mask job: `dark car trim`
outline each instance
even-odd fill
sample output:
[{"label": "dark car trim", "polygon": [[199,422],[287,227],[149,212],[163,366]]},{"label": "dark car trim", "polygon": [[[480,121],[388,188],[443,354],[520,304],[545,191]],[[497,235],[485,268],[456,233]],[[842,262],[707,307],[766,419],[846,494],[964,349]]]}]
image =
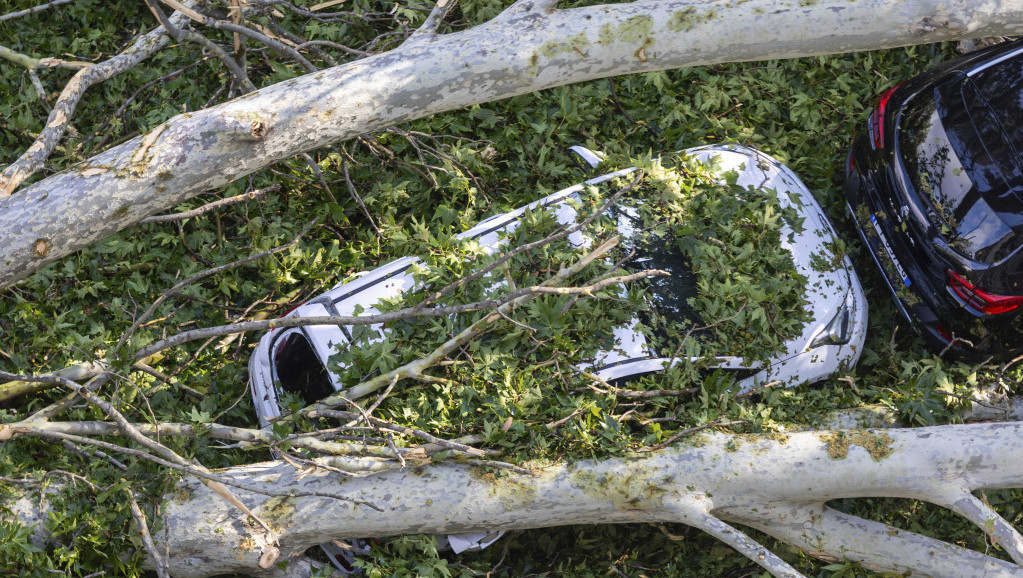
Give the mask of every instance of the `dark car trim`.
[{"label": "dark car trim", "polygon": [[[878,251],[872,247],[873,244],[866,234],[864,228],[857,222],[856,230],[861,240],[866,246],[871,247],[869,253],[876,265],[882,274],[881,276],[890,292],[898,310],[908,322],[913,323],[913,320],[901,299],[897,297],[897,292],[888,276],[885,272],[886,270],[880,260]],[[852,208],[847,201],[846,207],[849,213],[855,222],[856,218]]]}]

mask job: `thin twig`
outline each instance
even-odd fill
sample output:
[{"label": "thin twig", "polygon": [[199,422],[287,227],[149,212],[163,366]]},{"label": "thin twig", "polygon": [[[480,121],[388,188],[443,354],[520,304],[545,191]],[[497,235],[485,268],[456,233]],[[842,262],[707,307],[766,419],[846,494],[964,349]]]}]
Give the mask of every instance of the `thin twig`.
[{"label": "thin twig", "polygon": [[214,201],[192,210],[173,214],[151,216],[141,220],[139,224],[161,223],[184,220],[190,218],[202,215],[210,211],[242,202],[251,201],[262,197],[269,193],[276,193],[281,189],[281,185],[278,183],[265,188],[252,191],[235,196]]},{"label": "thin twig", "polygon": [[[311,469],[322,469],[347,477],[358,477],[356,474],[333,466],[297,456],[293,456],[282,450],[278,447],[276,450],[279,456],[291,465],[297,469],[304,469],[307,471]],[[299,475],[300,479],[304,472]]]},{"label": "thin twig", "polygon": [[0,16],[0,22],[18,18],[42,11],[54,7],[72,2],[75,0],[51,0],[50,2],[15,12],[8,13]]},{"label": "thin twig", "polygon": [[130,488],[126,488],[132,514],[135,520],[145,548],[154,561],[155,570],[159,578],[169,578],[168,564],[167,561],[161,554],[154,544],[145,515],[139,506],[134,494]]},{"label": "thin twig", "polygon": [[485,275],[515,256],[563,239],[587,226],[600,215],[606,212],[622,195],[631,190],[640,182],[644,175],[642,171],[638,171],[634,180],[614,194],[605,204],[582,221],[570,227],[559,231],[535,242],[525,244],[505,253],[485,267],[465,277],[462,277],[437,291],[432,294],[415,306],[415,309],[422,309],[428,304],[435,301],[451,291]]},{"label": "thin twig", "polygon": [[[459,305],[437,307],[419,310],[413,307],[382,314],[361,316],[318,316],[304,317],[292,316],[274,319],[243,322],[186,331],[158,341],[139,350],[136,354],[136,359],[141,359],[173,347],[192,341],[236,333],[315,325],[356,326],[384,323],[416,317],[438,317],[473,311],[502,307],[521,299],[547,294],[594,296],[596,292],[610,285],[626,283],[653,276],[668,275],[662,270],[647,270],[624,276],[608,278],[587,286],[573,287],[560,287],[536,286],[522,288],[508,293],[500,298]],[[494,317],[501,318],[500,314],[495,312]]]},{"label": "thin twig", "polygon": [[773,380],[758,387],[754,388],[749,391],[742,393],[736,395],[736,399],[740,399],[754,395],[773,387],[784,384],[784,382],[777,380]]},{"label": "thin twig", "polygon": [[[394,388],[398,380],[398,376],[395,376],[391,383],[387,387],[368,408],[366,408],[364,413],[369,417],[389,395]],[[361,407],[356,404],[356,407]]]},{"label": "thin twig", "polygon": [[233,306],[223,303],[218,303],[212,300],[197,296],[184,293],[176,293],[171,296],[177,299],[195,301],[214,308],[223,310],[227,312],[240,313],[245,313],[249,311],[251,306],[246,308]]},{"label": "thin twig", "polygon": [[[285,250],[297,244],[302,237],[318,221],[314,219],[302,229],[293,240],[285,244],[252,256],[246,257],[227,264],[207,269],[180,282],[166,291],[138,318],[134,322],[121,338],[116,346],[115,351],[121,348],[136,330],[151,317],[156,310],[164,301],[184,287],[192,284],[210,276],[263,258]],[[136,356],[136,360],[141,360],[150,355]]]},{"label": "thin twig", "polygon": [[313,158],[307,153],[300,155],[313,172],[320,184],[321,188],[327,196],[328,200],[333,203],[337,202],[323,173]]},{"label": "thin twig", "polygon": [[566,423],[572,419],[587,412],[589,408],[583,408],[578,410],[563,418],[553,421],[544,425],[549,429],[554,429]]},{"label": "thin twig", "polygon": [[372,216],[368,210],[361,197],[358,193],[350,177],[349,170],[349,166],[348,162],[343,162],[343,173],[350,195],[360,208],[366,217],[374,231],[378,235],[380,235],[380,230],[377,226]]},{"label": "thin twig", "polygon": [[531,469],[505,462],[491,460],[473,459],[459,459],[458,462],[471,465],[477,467],[491,468],[511,471],[517,473],[528,475],[533,475],[534,473]]},{"label": "thin twig", "polygon": [[337,410],[317,410],[308,414],[309,418],[314,419],[320,417],[354,420],[363,419],[376,428],[413,436],[448,449],[479,457],[486,455],[484,451],[465,445],[438,438],[424,431],[413,428],[398,425],[366,415],[352,412]]},{"label": "thin twig", "polygon": [[[15,51],[4,46],[0,46],[0,58],[2,58],[26,68],[33,74],[36,69],[43,68],[58,67],[73,70],[79,70],[92,66],[92,63],[79,61],[70,61],[54,58],[35,58]],[[42,91],[41,96],[45,96],[45,91]]]},{"label": "thin twig", "polygon": [[[79,394],[72,392],[60,400],[36,412],[29,416],[26,421],[44,421],[58,415],[72,406],[79,400]],[[112,374],[108,372],[104,372],[92,378],[86,383],[85,388],[91,391],[96,391],[110,380]],[[47,380],[40,380],[42,383],[63,384],[63,381]]]},{"label": "thin twig", "polygon": [[999,371],[999,377],[1003,376],[1007,369],[1013,365],[1023,360],[1023,355],[1019,355],[1006,363],[1007,364],[1003,365]]},{"label": "thin twig", "polygon": [[317,50],[316,47],[323,46],[338,49],[353,55],[360,56],[369,56],[367,52],[351,48],[339,43],[323,40],[309,40],[296,45],[296,49],[301,49],[310,48],[322,58],[328,62],[331,66],[337,66],[337,61],[325,52]]},{"label": "thin twig", "polygon": [[[170,36],[178,40],[187,40],[198,44],[210,51],[227,67],[235,78],[244,88],[246,92],[256,91],[255,85],[249,80],[245,71],[225,50],[208,38],[193,30],[175,27],[169,20],[155,0],[143,0]],[[179,12],[184,12],[187,8],[178,4]]]},{"label": "thin twig", "polygon": [[27,72],[31,82],[36,91],[38,100],[47,110],[48,113],[51,108],[46,99],[46,91],[41,82],[38,75],[34,69],[29,69]]},{"label": "thin twig", "polygon": [[393,435],[388,434],[385,439],[388,447],[393,453],[395,458],[399,461],[400,466],[403,470],[406,466],[406,462],[404,458],[401,453],[395,445],[393,441]]},{"label": "thin twig", "polygon": [[[159,26],[136,40],[132,45],[110,59],[82,69],[68,82],[58,98],[48,118],[45,126],[33,143],[19,158],[0,172],[0,199],[8,196],[26,180],[40,170],[66,132],[77,105],[88,88],[130,69],[162,48],[170,40],[165,28]],[[170,22],[177,25],[187,24],[187,18],[177,12],[169,18]],[[196,0],[188,0],[186,4],[193,4]]]},{"label": "thin twig", "polygon": [[61,444],[70,451],[81,452],[85,457],[90,457],[94,456],[103,459],[121,471],[127,471],[128,467],[118,460],[98,449],[92,450],[91,454],[75,446],[71,442],[64,440]]},{"label": "thin twig", "polygon": [[518,327],[523,329],[531,333],[535,333],[538,331],[536,329],[530,326],[515,320],[510,317],[505,313],[501,311],[497,311],[499,315],[507,321]]},{"label": "thin twig", "polygon": [[[148,437],[181,437],[198,438],[204,436],[212,439],[239,441],[237,447],[274,446],[287,442],[290,446],[328,455],[345,456],[355,458],[393,458],[393,451],[385,446],[386,442],[382,439],[379,446],[369,446],[364,438],[354,440],[361,443],[346,443],[323,440],[343,428],[289,435],[286,439],[277,439],[272,431],[227,426],[216,423],[208,423],[198,427],[187,423],[130,423],[131,427],[139,434]],[[23,421],[0,424],[0,440],[23,435],[41,436],[48,433],[82,436],[114,436],[123,435],[119,425],[109,421],[69,421],[55,422],[27,419]],[[399,449],[404,457],[418,459],[438,450],[434,444],[424,444],[424,446]],[[346,428],[352,431],[360,428]]]},{"label": "thin twig", "polygon": [[209,27],[243,35],[264,44],[279,54],[292,58],[302,66],[308,72],[314,72],[319,69],[294,49],[271,37],[244,26],[208,17],[188,8],[176,0],[160,0],[164,3],[200,23]]},{"label": "thin twig", "polygon": [[39,480],[31,478],[12,478],[0,476],[0,482],[10,484],[38,485],[43,483],[42,480]]},{"label": "thin twig", "polygon": [[727,427],[744,423],[742,420],[723,422],[717,420],[713,422],[689,428],[678,432],[663,442],[652,446],[638,448],[636,452],[650,452],[659,450],[670,445],[679,439],[699,431],[713,427]]},{"label": "thin twig", "polygon": [[63,470],[50,470],[44,475],[44,479],[51,476],[60,476],[65,477],[71,480],[73,485],[80,482],[89,487],[89,489],[95,492],[101,489],[83,476]]}]

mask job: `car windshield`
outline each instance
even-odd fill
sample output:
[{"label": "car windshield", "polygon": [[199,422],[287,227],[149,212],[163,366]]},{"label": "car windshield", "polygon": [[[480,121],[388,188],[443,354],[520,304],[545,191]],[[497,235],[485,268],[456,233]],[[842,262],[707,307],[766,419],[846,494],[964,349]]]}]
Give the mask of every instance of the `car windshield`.
[{"label": "car windshield", "polygon": [[914,99],[906,108],[902,116],[899,143],[902,158],[910,184],[931,206],[930,217],[951,247],[967,258],[992,263],[1005,258],[1019,246],[1020,240],[1014,229],[1019,230],[1021,202],[1011,193],[1005,177],[1005,162],[997,160],[988,153],[989,147],[1004,151],[1004,145],[992,145],[1003,141],[997,124],[987,106],[968,91],[963,91],[961,81],[935,87],[934,92]]},{"label": "car windshield", "polygon": [[614,220],[622,240],[620,246],[632,256],[623,265],[624,269],[634,272],[646,270],[662,270],[668,272],[670,276],[657,276],[646,279],[646,301],[651,309],[639,311],[639,320],[650,332],[649,338],[654,351],[678,345],[679,336],[666,328],[665,320],[673,320],[676,329],[687,328],[703,324],[701,317],[692,306],[690,300],[697,295],[697,280],[690,263],[678,246],[676,238],[671,228],[658,235],[644,228],[639,212],[624,202],[609,210],[608,216]]}]

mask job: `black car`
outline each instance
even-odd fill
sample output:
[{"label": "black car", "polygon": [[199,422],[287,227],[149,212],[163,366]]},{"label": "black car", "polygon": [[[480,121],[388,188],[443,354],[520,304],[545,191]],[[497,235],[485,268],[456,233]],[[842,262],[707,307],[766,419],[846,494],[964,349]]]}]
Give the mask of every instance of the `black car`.
[{"label": "black car", "polygon": [[899,310],[935,350],[969,360],[1014,358],[1023,350],[1023,156],[1023,39],[999,44],[946,62],[883,93],[867,124],[867,130],[856,137],[847,158],[845,188],[848,205],[863,239],[881,270]]}]

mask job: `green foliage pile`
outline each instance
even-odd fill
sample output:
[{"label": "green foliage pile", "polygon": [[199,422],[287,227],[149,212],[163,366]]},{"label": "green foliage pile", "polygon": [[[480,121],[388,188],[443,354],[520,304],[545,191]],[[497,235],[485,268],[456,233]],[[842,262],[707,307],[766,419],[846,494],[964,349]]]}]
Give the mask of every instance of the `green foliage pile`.
[{"label": "green foliage pile", "polygon": [[[622,239],[613,258],[597,260],[566,283],[572,286],[645,267],[635,263],[653,247],[671,246],[668,255],[684,258],[671,270],[693,278],[680,289],[696,290],[691,299],[673,294],[679,284],[675,278],[647,278],[624,288],[611,285],[585,300],[573,295],[542,295],[519,307],[428,375],[434,383],[397,391],[379,407],[380,415],[407,425],[453,437],[478,433],[516,462],[546,462],[608,456],[663,442],[678,427],[693,427],[714,419],[750,419],[741,404],[727,404],[718,411],[705,412],[705,398],[738,391],[728,372],[712,371],[719,357],[740,355],[749,363],[763,362],[780,351],[785,341],[801,333],[806,320],[805,279],[795,271],[791,254],[779,245],[783,223],[800,226],[794,209],[782,209],[774,190],[738,187],[734,174],[679,155],[641,161],[642,181],[633,183],[634,174],[587,187],[565,202],[575,207],[580,221],[601,209],[619,187],[633,186],[615,205],[582,230],[589,244],[579,247],[564,239],[513,257],[494,272],[467,283],[441,301],[445,305],[460,305],[497,297],[510,289],[538,286],[555,271],[578,261],[596,246],[613,237]],[[486,309],[446,317],[404,320],[387,324],[387,340],[372,326],[351,327],[353,342],[341,344],[328,365],[349,387],[428,355],[445,341],[492,313]],[[598,352],[620,348],[613,337],[615,328],[628,325],[631,319],[660,356],[685,360],[666,374],[643,379],[640,389],[703,389],[703,396],[669,397],[647,404],[622,404],[612,391],[596,387],[589,371]],[[417,286],[437,289],[489,266],[504,253],[487,254],[476,240],[436,236],[424,229],[420,234],[425,255],[412,269]],[[552,209],[529,211],[503,241],[505,249],[534,243],[562,229]],[[433,293],[425,288],[375,304],[383,313],[417,305]],[[618,225],[626,212],[636,229],[626,236]],[[304,402],[296,396],[288,405],[296,411]],[[579,415],[559,429],[562,417]],[[667,420],[676,426],[665,430],[657,423]],[[330,427],[326,420],[305,427]]]},{"label": "green foliage pile", "polygon": [[[440,243],[436,263],[457,272],[464,262],[446,240],[487,216],[508,210],[589,176],[565,149],[574,143],[605,151],[621,162],[706,143],[735,142],[761,149],[789,165],[816,194],[849,246],[870,298],[871,326],[859,366],[818,386],[773,390],[740,400],[728,379],[706,379],[692,398],[652,398],[634,406],[607,395],[537,380],[530,370],[558,352],[589,348],[574,323],[602,301],[579,301],[564,316],[559,298],[538,299],[521,318],[551,340],[512,363],[506,356],[476,368],[453,365],[448,381],[403,388],[386,409],[386,418],[447,435],[467,426],[482,429],[491,447],[505,448],[506,457],[604,455],[665,439],[685,427],[741,419],[735,432],[752,433],[818,427],[833,410],[881,405],[914,426],[954,421],[954,408],[979,384],[1015,385],[1021,377],[1019,368],[970,367],[933,357],[899,320],[871,263],[859,252],[840,195],[843,162],[851,134],[863,128],[875,94],[953,55],[952,46],[936,45],[879,52],[705,67],[630,76],[558,88],[439,115],[312,153],[324,181],[299,159],[289,160],[175,207],[180,211],[276,182],[283,192],[176,224],[138,225],[48,267],[0,294],[0,368],[23,373],[45,372],[82,360],[106,358],[117,364],[119,374],[103,391],[131,420],[255,425],[244,369],[255,336],[200,342],[166,352],[153,366],[167,381],[129,369],[130,350],[183,330],[263,315],[277,315],[355,273],[406,255],[433,256],[431,243]],[[455,557],[437,554],[431,537],[414,536],[379,541],[366,565],[369,576],[529,575],[756,576],[758,567],[694,529],[640,525],[576,527],[515,533],[482,553]],[[18,529],[0,522],[0,567],[38,575],[137,574],[138,539],[132,531],[121,479],[149,493],[149,512],[174,476],[132,456],[115,456],[129,468],[122,472],[105,461],[42,439],[0,444],[0,477],[58,480],[58,470],[86,475],[96,488],[80,483],[50,523],[66,545],[35,552]],[[231,94],[229,75],[194,44],[173,44],[140,67],[92,88],[51,163],[56,170],[152,128],[175,114],[223,101]],[[0,23],[0,44],[30,56],[101,60],[122,49],[135,34],[156,24],[142,4],[77,0],[35,15]],[[374,0],[350,0],[344,8],[367,17],[313,25],[285,9],[279,25],[297,34],[377,50],[395,46],[401,30],[421,23],[427,11]],[[13,161],[45,124],[48,108],[24,72],[5,61],[0,76],[0,165]],[[879,520],[985,550],[980,533],[945,512],[880,499],[835,504]],[[114,347],[135,318],[172,285],[191,274],[284,244],[315,218],[318,223],[290,250],[184,288],[118,351]],[[223,449],[203,438],[161,441],[212,468],[265,459],[267,454]],[[297,65],[249,43],[248,60],[252,80],[260,87],[302,74]],[[59,398],[64,392],[52,390],[0,403],[0,421],[15,421]],[[809,575],[865,575],[854,565],[825,566],[753,533]],[[450,17],[460,26],[486,20],[502,8],[498,0],[463,0]],[[49,104],[72,72],[47,68],[39,71]],[[629,384],[634,388],[689,387],[679,369],[658,380]],[[1007,492],[990,498],[1011,522],[1018,516],[1018,496]],[[101,411],[81,404],[63,419],[104,420]],[[349,194],[345,169],[373,219],[372,224]],[[530,343],[536,336],[509,328],[503,337]],[[454,320],[437,319],[430,331],[449,331]],[[3,11],[30,7],[36,0],[13,0]],[[22,491],[18,485],[0,482],[4,497]],[[535,258],[555,263],[557,248]],[[226,45],[230,37],[204,31]],[[648,424],[625,416],[647,414]],[[545,424],[574,416],[552,429]]]},{"label": "green foliage pile", "polygon": [[[807,280],[796,271],[791,254],[781,246],[783,226],[796,233],[802,232],[802,219],[794,207],[782,207],[774,188],[738,187],[736,173],[700,163],[684,162],[676,154],[638,163],[648,176],[636,201],[624,200],[623,206],[631,208],[645,227],[631,241],[630,249],[638,249],[641,255],[660,251],[668,244],[684,258],[684,262],[672,267],[672,275],[683,275],[691,271],[697,289],[689,304],[680,304],[674,309],[692,308],[696,318],[689,320],[692,325],[713,328],[699,333],[700,348],[686,352],[685,357],[739,356],[748,364],[765,361],[780,352],[785,342],[799,334],[810,317],[804,292]],[[665,343],[653,342],[663,357],[676,357],[679,351],[678,337],[683,328],[668,326],[651,328]],[[651,284],[660,285],[666,279],[652,279]],[[670,324],[671,319],[657,321]]]}]

